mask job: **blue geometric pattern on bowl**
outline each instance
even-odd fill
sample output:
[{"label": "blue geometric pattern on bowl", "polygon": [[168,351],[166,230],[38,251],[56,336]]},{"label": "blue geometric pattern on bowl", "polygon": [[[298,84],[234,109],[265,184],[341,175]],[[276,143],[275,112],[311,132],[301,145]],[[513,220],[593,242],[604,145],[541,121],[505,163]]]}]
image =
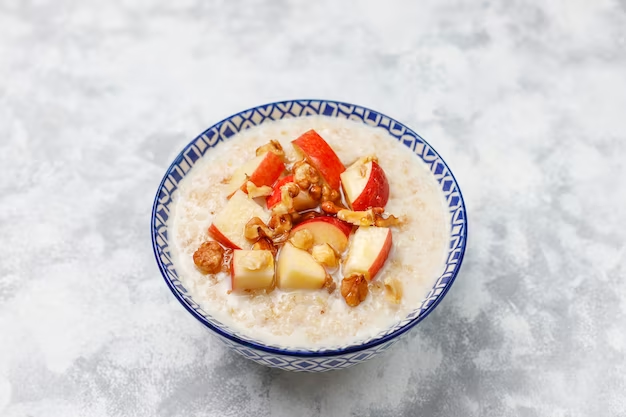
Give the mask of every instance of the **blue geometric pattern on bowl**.
[{"label": "blue geometric pattern on bowl", "polygon": [[[208,129],[186,146],[168,169],[158,189],[152,210],[151,227],[153,248],[159,268],[166,282],[176,297],[189,312],[217,335],[222,342],[243,356],[263,365],[294,371],[316,372],[349,367],[366,360],[385,351],[403,335],[432,311],[448,291],[459,271],[465,251],[467,235],[467,218],[463,199],[456,180],[444,161],[430,145],[413,131],[395,120],[375,111],[355,105],[327,100],[293,100],[262,105],[239,113],[227,118]],[[451,229],[447,258],[444,271],[421,303],[401,321],[371,338],[358,343],[330,349],[286,348],[253,339],[228,327],[203,310],[192,298],[180,280],[172,263],[168,245],[168,220],[173,196],[180,182],[189,172],[196,162],[212,148],[241,131],[265,122],[294,117],[305,117],[311,115],[350,119],[377,128],[385,130],[418,156],[429,168],[444,195],[450,213]]]}]

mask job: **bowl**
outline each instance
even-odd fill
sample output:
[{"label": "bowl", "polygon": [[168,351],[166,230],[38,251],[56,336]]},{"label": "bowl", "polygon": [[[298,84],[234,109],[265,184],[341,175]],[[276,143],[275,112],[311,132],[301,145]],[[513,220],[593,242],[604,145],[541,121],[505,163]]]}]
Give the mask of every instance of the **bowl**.
[{"label": "bowl", "polygon": [[[188,312],[210,330],[212,334],[237,353],[260,364],[291,371],[318,372],[349,367],[367,360],[386,351],[435,309],[451,287],[460,269],[465,251],[467,235],[467,218],[462,194],[454,176],[445,162],[433,148],[415,132],[401,123],[380,113],[361,106],[329,100],[290,100],[262,105],[240,112],[221,121],[209,128],[189,143],[175,159],[166,172],[157,190],[151,217],[151,231],[153,248],[157,263],[164,279],[173,294]],[[285,118],[306,117],[312,115],[319,115],[333,118],[347,118],[386,131],[419,157],[416,161],[426,164],[444,194],[451,222],[448,251],[444,271],[420,304],[401,321],[366,340],[339,347],[294,350],[256,340],[225,325],[206,312],[191,297],[179,278],[171,259],[168,247],[168,218],[171,204],[179,183],[196,163],[214,148],[240,131],[268,122]]]}]

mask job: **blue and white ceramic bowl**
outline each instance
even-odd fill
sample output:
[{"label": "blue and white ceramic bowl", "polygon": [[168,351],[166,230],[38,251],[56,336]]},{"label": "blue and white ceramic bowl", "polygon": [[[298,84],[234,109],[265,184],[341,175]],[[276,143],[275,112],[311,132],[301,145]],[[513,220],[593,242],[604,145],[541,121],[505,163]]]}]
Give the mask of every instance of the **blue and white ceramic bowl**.
[{"label": "blue and white ceramic bowl", "polygon": [[[325,100],[294,100],[267,104],[243,111],[225,119],[211,127],[189,143],[177,157],[167,171],[157,191],[152,211],[151,226],[153,249],[160,271],[173,294],[188,311],[229,347],[244,356],[260,364],[292,371],[317,372],[350,367],[373,357],[387,350],[434,309],[450,288],[460,269],[465,250],[467,234],[467,219],[463,198],[456,180],[447,165],[434,149],[416,133],[402,124],[380,113],[357,105]],[[416,164],[420,161],[428,166],[446,199],[451,221],[448,254],[444,271],[422,302],[403,320],[373,337],[358,343],[330,349],[300,350],[291,350],[252,339],[224,325],[202,309],[192,298],[179,279],[168,250],[168,219],[173,197],[179,183],[199,159],[213,148],[228,140],[238,132],[269,121],[295,117],[306,117],[310,115],[319,115],[338,118],[347,118],[386,131],[407,147],[407,151],[417,154]]]}]

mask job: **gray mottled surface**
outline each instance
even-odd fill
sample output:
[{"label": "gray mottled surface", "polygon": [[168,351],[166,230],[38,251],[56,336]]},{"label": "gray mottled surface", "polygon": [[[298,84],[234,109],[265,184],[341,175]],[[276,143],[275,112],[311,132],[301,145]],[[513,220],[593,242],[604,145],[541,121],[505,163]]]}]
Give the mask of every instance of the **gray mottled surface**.
[{"label": "gray mottled surface", "polygon": [[[0,416],[293,416],[357,415],[362,416],[626,416],[626,213],[626,2],[616,1],[459,2],[454,0],[409,2],[257,1],[4,1],[0,1],[0,410]],[[383,357],[346,371],[317,375],[292,374],[260,367],[227,351],[178,305],[158,274],[150,246],[148,225],[153,194],[170,159],[194,136],[213,123],[243,108],[279,99],[308,97],[340,99],[378,109],[414,127],[445,157],[460,181],[469,210],[470,242],[462,274],[442,304],[409,337]]]}]

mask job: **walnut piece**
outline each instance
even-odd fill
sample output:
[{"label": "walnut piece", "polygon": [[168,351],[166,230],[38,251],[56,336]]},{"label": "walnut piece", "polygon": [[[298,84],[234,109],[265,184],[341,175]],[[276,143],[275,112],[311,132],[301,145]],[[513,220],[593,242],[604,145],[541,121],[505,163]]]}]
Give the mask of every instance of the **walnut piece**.
[{"label": "walnut piece", "polygon": [[333,201],[327,200],[329,201],[324,201],[321,205],[321,209],[325,212],[329,214],[336,214],[345,209],[346,208],[336,205]]},{"label": "walnut piece", "polygon": [[338,259],[336,254],[333,248],[327,243],[317,245],[313,246],[311,253],[314,259],[319,263],[330,268],[336,268],[338,265]]},{"label": "walnut piece", "polygon": [[385,227],[398,226],[402,225],[405,221],[405,219],[403,218],[398,218],[393,215],[389,215],[386,219],[381,216],[376,216],[375,222],[375,226],[380,227]]},{"label": "walnut piece", "polygon": [[330,201],[335,202],[339,202],[341,195],[337,190],[331,189],[328,185],[324,184],[322,186],[322,202]]},{"label": "walnut piece", "polygon": [[203,243],[195,252],[193,255],[193,261],[200,271],[205,274],[215,274],[220,272],[224,258],[224,250],[220,244],[214,241],[209,241]]},{"label": "walnut piece", "polygon": [[274,235],[283,234],[289,232],[292,228],[292,217],[288,214],[274,214],[270,219],[268,225],[273,231]]},{"label": "walnut piece", "polygon": [[313,234],[307,228],[298,230],[290,237],[289,241],[296,247],[303,250],[309,250],[313,246],[314,240]]},{"label": "walnut piece", "polygon": [[272,140],[264,145],[256,149],[256,155],[259,156],[268,152],[272,152],[284,160],[285,156],[285,153],[280,143],[276,140]]},{"label": "walnut piece", "polygon": [[403,293],[403,288],[401,282],[397,278],[387,277],[384,280],[385,297],[387,301],[398,305],[401,301]]},{"label": "walnut piece", "polygon": [[303,160],[298,162],[293,165],[294,181],[302,190],[308,190],[311,185],[318,184],[321,179],[319,174],[316,169]]},{"label": "walnut piece", "polygon": [[337,216],[339,219],[358,226],[374,226],[383,227],[398,226],[404,223],[404,219],[400,219],[390,214],[386,219],[383,215],[384,211],[383,207],[372,207],[364,211],[353,211],[346,209],[341,210],[337,212]]},{"label": "walnut piece", "polygon": [[[336,284],[332,277],[332,276],[327,273],[323,287],[327,289],[328,293],[331,294],[335,291],[336,288]],[[322,309],[322,315],[323,313],[324,309],[323,311]]]},{"label": "walnut piece", "polygon": [[322,197],[322,187],[318,185],[312,185],[309,190],[309,196],[315,201],[319,201]]},{"label": "walnut piece", "polygon": [[337,216],[339,219],[358,226],[371,226],[375,224],[375,214],[371,208],[364,211],[354,211],[346,209],[341,210],[337,212]]},{"label": "walnut piece", "polygon": [[289,213],[294,212],[294,203],[293,199],[300,193],[300,189],[295,183],[291,182],[281,186],[281,201],[272,208],[272,213],[277,214],[285,214]]},{"label": "walnut piece", "polygon": [[368,294],[368,284],[363,274],[354,274],[343,279],[341,285],[341,294],[344,298],[347,304],[352,307],[358,306],[361,302],[365,300]]},{"label": "walnut piece", "polygon": [[254,242],[263,237],[273,238],[273,231],[258,217],[253,217],[246,225],[244,230],[244,234],[245,238],[253,242]]},{"label": "walnut piece", "polygon": [[256,198],[269,196],[273,191],[272,187],[266,185],[259,187],[251,181],[248,181],[245,186],[248,194],[248,198]]}]

